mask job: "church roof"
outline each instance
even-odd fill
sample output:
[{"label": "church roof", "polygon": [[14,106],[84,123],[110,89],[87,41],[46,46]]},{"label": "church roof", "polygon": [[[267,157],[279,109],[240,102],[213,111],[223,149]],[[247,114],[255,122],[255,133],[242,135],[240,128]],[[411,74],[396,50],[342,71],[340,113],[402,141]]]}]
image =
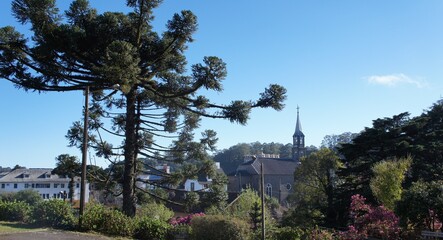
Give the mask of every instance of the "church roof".
[{"label": "church roof", "polygon": [[244,163],[240,165],[237,169],[237,174],[246,175],[259,175],[260,171],[261,163],[263,163],[263,169],[265,175],[293,175],[295,169],[299,164],[291,159],[277,158],[259,158]]}]

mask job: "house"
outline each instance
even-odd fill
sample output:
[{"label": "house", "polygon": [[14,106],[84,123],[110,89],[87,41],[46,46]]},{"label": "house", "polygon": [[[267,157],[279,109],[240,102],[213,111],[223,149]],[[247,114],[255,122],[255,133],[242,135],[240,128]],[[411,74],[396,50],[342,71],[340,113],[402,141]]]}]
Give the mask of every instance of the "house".
[{"label": "house", "polygon": [[[185,191],[209,191],[209,187],[212,183],[212,179],[208,176],[205,174],[199,174],[196,179],[186,179],[184,183],[183,182],[183,187]],[[225,174],[224,173],[222,169],[221,169],[219,161],[215,163],[216,170],[217,172]]]},{"label": "house", "polygon": [[[66,197],[65,193],[69,193],[69,186],[70,178],[51,173],[53,169],[47,168],[18,168],[0,176],[0,193],[9,192],[17,192],[23,190],[32,189],[37,191],[43,199],[65,199]],[[75,184],[73,200],[80,200],[80,185],[81,181],[79,176],[74,179]],[[86,183],[85,196],[85,202],[89,202],[89,183]]]},{"label": "house", "polygon": [[162,181],[164,177],[164,175],[168,175],[171,173],[170,168],[171,167],[166,164],[162,164],[164,165],[158,165],[146,171],[142,174],[137,175],[136,184],[137,187],[141,189],[147,189],[151,190],[155,189],[157,185],[163,185]]},{"label": "house", "polygon": [[245,156],[243,163],[237,167],[236,171],[232,175],[228,176],[229,179],[228,192],[238,194],[244,189],[249,187],[261,193],[261,178],[262,168],[263,166],[264,191],[267,195],[278,199],[281,204],[285,204],[287,198],[293,191],[292,187],[294,180],[294,171],[300,163],[300,158],[306,155],[305,140],[305,136],[302,131],[299,115],[299,109],[297,106],[297,119],[295,131],[293,135],[293,139],[292,158],[280,158],[278,155],[262,154],[251,156]]}]

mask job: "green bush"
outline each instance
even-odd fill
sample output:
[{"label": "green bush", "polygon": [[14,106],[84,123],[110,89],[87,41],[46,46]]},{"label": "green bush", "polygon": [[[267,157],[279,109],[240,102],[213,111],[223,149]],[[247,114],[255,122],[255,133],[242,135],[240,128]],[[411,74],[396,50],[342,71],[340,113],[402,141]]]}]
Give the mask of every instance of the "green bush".
[{"label": "green bush", "polygon": [[135,221],[135,225],[134,236],[136,239],[145,240],[161,240],[166,239],[166,237],[171,227],[168,223],[149,217],[144,216],[146,217],[136,218]]},{"label": "green bush", "polygon": [[117,210],[106,208],[105,206],[98,204],[89,204],[86,208],[83,216],[82,223],[82,229],[89,231],[91,230],[94,231],[109,235],[122,236],[131,236],[133,232],[134,225],[132,219],[128,217],[121,212]]},{"label": "green bush", "polygon": [[137,212],[137,216],[142,217],[142,218],[147,216],[153,219],[157,219],[161,221],[162,222],[166,222],[173,217],[174,213],[168,208],[165,205],[157,203],[147,203],[142,206]]},{"label": "green bush", "polygon": [[28,203],[29,205],[34,206],[41,202],[43,200],[40,195],[36,190],[32,189],[27,189],[29,190],[22,190],[15,193],[14,198],[18,201],[20,201]]},{"label": "green bush", "polygon": [[179,224],[181,225],[172,226],[169,231],[168,236],[169,238],[167,239],[189,239],[192,233],[192,228],[190,225],[186,224]]},{"label": "green bush", "polygon": [[55,199],[51,199],[53,200],[42,201],[37,204],[33,209],[32,216],[32,221],[36,224],[42,226],[65,229],[71,229],[75,228],[77,222],[72,209],[70,203]]},{"label": "green bush", "polygon": [[4,201],[0,201],[0,220],[5,221],[14,221],[27,222],[29,219],[31,212],[31,206],[28,204],[24,202],[13,201],[11,202]]},{"label": "green bush", "polygon": [[275,240],[300,240],[305,235],[304,231],[298,228],[285,227],[281,227],[279,228],[274,228],[266,231],[267,237],[266,239]]},{"label": "green bush", "polygon": [[223,240],[227,239],[232,240],[243,240],[250,239],[251,235],[250,225],[245,221],[240,219],[222,216],[220,215],[208,215],[196,217],[191,220],[192,233],[191,235],[192,239],[197,240],[207,239],[216,240]]},{"label": "green bush", "polygon": [[91,203],[86,206],[84,213],[82,217],[82,226],[80,226],[83,230],[101,232],[104,227],[104,223],[106,220],[104,216],[105,216],[106,209],[103,205],[95,203]]}]

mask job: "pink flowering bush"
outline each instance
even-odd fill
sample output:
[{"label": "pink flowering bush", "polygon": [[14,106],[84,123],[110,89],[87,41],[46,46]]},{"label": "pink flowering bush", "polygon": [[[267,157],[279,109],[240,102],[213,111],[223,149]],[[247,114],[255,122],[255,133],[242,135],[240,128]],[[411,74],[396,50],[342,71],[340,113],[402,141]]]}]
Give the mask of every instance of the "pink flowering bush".
[{"label": "pink flowering bush", "polygon": [[205,214],[203,213],[193,213],[195,214],[190,214],[184,217],[179,217],[170,219],[169,223],[174,226],[181,225],[188,225],[190,224],[193,217],[200,216],[205,216]]},{"label": "pink flowering bush", "polygon": [[357,194],[352,196],[351,200],[352,200],[350,208],[350,216],[353,221],[353,224],[349,226],[347,231],[340,233],[341,239],[350,240],[356,240],[365,239],[369,236],[382,239],[399,239],[400,233],[399,218],[391,211],[382,206],[373,207],[365,203],[366,199],[362,196]]}]

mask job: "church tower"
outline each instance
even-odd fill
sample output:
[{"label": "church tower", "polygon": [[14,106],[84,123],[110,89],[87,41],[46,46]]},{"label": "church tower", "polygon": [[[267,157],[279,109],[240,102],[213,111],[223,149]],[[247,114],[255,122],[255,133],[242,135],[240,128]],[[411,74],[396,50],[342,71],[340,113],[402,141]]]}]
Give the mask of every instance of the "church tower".
[{"label": "church tower", "polygon": [[302,131],[301,124],[299,117],[299,108],[297,105],[297,119],[295,131],[293,135],[293,139],[292,158],[293,160],[298,162],[302,156],[304,156],[306,151],[305,150],[305,136]]}]

